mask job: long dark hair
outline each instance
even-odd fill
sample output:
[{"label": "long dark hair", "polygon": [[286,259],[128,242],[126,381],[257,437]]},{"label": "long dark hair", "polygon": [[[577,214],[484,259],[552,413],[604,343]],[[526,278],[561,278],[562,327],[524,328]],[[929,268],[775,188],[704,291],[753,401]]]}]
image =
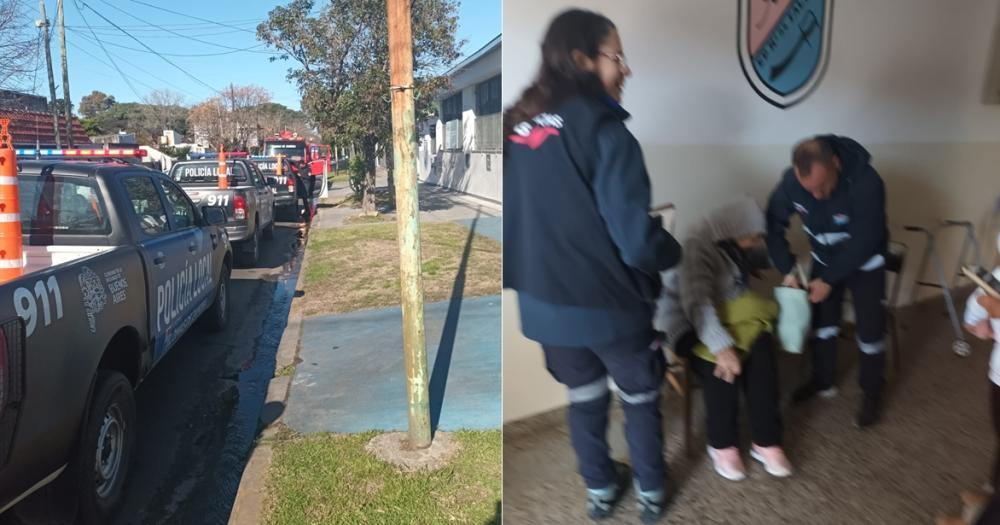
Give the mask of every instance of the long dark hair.
[{"label": "long dark hair", "polygon": [[504,113],[504,137],[511,134],[514,126],[550,109],[561,101],[574,95],[599,96],[606,92],[596,74],[581,70],[573,59],[572,50],[578,50],[592,59],[598,55],[600,45],[615,27],[610,19],[595,12],[577,9],[571,9],[560,14],[551,22],[541,46],[542,64],[535,80],[522,94],[518,101]]}]

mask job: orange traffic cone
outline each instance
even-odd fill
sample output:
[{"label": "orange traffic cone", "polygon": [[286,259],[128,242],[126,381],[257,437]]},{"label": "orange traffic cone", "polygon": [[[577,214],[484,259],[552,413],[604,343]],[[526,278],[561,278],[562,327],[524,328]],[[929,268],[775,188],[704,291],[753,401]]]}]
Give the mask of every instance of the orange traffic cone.
[{"label": "orange traffic cone", "polygon": [[218,189],[228,189],[228,177],[225,153],[223,144],[219,148],[217,176],[218,176]]},{"label": "orange traffic cone", "polygon": [[23,258],[22,237],[17,176],[16,156],[9,133],[9,126],[10,120],[6,118],[0,118],[0,283],[19,277],[23,274]]}]

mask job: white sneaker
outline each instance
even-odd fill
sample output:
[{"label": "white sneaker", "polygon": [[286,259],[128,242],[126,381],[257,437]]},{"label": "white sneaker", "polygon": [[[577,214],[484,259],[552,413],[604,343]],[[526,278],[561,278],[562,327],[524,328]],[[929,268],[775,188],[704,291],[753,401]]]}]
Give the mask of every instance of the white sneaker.
[{"label": "white sneaker", "polygon": [[733,481],[740,481],[746,478],[746,472],[738,447],[730,447],[723,449],[716,449],[709,446],[707,448],[708,454],[713,463],[714,470],[721,476],[726,479]]},{"label": "white sneaker", "polygon": [[790,462],[784,453],[782,448],[777,446],[767,447],[760,447],[756,445],[752,445],[750,453],[751,457],[763,464],[767,473],[776,477],[789,477],[792,473],[792,467]]}]

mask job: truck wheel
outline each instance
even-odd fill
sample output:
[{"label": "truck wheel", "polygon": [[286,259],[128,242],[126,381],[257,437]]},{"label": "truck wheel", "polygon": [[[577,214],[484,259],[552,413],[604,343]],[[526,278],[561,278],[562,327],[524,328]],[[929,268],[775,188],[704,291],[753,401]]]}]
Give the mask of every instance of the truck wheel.
[{"label": "truck wheel", "polygon": [[219,332],[225,329],[228,322],[228,314],[230,279],[231,271],[228,264],[224,264],[219,277],[215,298],[212,304],[202,315],[201,319],[203,328],[207,331],[212,332]]},{"label": "truck wheel", "polygon": [[93,398],[89,408],[86,423],[74,462],[73,471],[76,477],[80,498],[78,512],[80,523],[88,524],[108,523],[122,500],[123,492],[133,454],[136,429],[136,417],[132,386],[122,373],[116,371],[100,370],[98,375]]},{"label": "truck wheel", "polygon": [[248,240],[244,241],[241,254],[244,265],[249,266],[253,266],[257,264],[260,254],[260,240],[261,234],[259,224],[256,224],[253,234]]}]

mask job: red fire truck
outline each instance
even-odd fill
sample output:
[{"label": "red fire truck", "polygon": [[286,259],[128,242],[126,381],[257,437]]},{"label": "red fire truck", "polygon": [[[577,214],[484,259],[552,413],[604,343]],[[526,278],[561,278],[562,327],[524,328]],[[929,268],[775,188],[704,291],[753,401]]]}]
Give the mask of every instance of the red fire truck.
[{"label": "red fire truck", "polygon": [[310,167],[310,173],[315,176],[323,175],[333,170],[331,149],[329,145],[310,142],[305,138],[292,131],[285,130],[263,141],[263,147],[262,156],[271,157],[281,154],[293,161],[301,161],[307,163]]}]

